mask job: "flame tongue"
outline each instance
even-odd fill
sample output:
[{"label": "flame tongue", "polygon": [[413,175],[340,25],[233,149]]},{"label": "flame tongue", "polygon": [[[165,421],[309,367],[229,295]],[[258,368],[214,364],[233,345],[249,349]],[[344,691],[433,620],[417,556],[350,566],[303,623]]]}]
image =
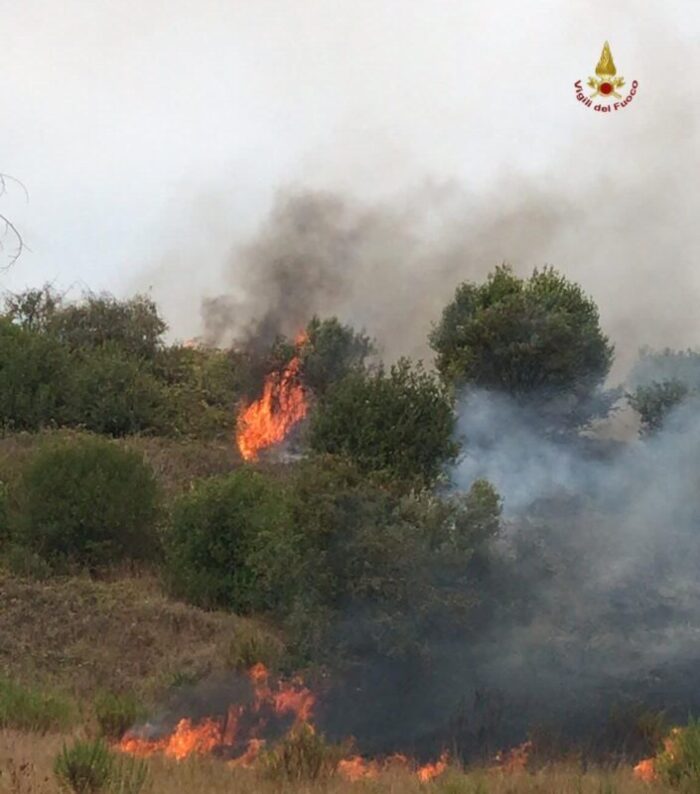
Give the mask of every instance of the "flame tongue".
[{"label": "flame tongue", "polygon": [[[299,382],[301,360],[297,352],[281,373],[271,373],[265,380],[262,396],[242,410],[238,419],[237,444],[242,456],[246,460],[256,460],[260,450],[282,442],[292,427],[306,415],[308,407],[303,387]],[[306,340],[306,335],[300,334],[295,341],[298,350]]]},{"label": "flame tongue", "polygon": [[217,752],[230,758],[234,756],[238,765],[247,766],[252,762],[266,741],[259,735],[266,731],[279,734],[284,732],[290,725],[304,722],[311,717],[315,698],[299,678],[286,682],[276,682],[274,687],[270,685],[268,672],[264,665],[258,663],[248,673],[253,691],[253,701],[250,706],[232,705],[223,718],[206,718],[196,724],[187,718],[181,719],[169,734],[158,738],[148,738],[131,731],[125,735],[117,747],[121,751],[139,756],[148,756],[158,753],[177,760],[181,760],[191,755],[200,755]]}]

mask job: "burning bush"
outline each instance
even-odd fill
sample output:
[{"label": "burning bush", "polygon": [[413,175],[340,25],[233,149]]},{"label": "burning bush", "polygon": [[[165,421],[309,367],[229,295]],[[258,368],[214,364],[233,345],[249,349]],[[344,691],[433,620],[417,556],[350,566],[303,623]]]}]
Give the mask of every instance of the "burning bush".
[{"label": "burning bush", "polygon": [[139,454],[122,448],[111,442],[94,437],[79,437],[48,444],[37,451],[22,474],[18,489],[18,509],[13,523],[16,540],[56,567],[72,566],[97,570],[124,560],[144,560],[153,558],[157,550],[156,524],[158,505],[157,485],[152,471]]},{"label": "burning bush", "polygon": [[294,537],[284,491],[259,473],[242,468],[230,475],[202,480],[189,492],[176,501],[169,530],[166,537],[166,576],[171,592],[197,605],[208,607],[220,606],[246,614],[255,609],[264,610],[274,608],[288,597],[289,582],[296,566]]}]

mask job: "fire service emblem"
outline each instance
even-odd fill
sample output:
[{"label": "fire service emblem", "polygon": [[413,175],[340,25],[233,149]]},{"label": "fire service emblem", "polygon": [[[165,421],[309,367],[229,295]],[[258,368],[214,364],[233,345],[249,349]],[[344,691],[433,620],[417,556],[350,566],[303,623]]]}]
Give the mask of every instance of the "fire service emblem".
[{"label": "fire service emblem", "polygon": [[[626,97],[620,91],[627,92],[625,81],[622,75],[618,76],[609,44],[606,40],[604,44],[601,56],[595,68],[596,77],[588,77],[587,85],[594,91],[586,97],[581,79],[577,80],[574,85],[578,101],[598,112],[606,112],[617,111],[627,106],[633,99],[637,92],[638,82],[633,80]],[[592,100],[599,97],[607,101],[594,104]],[[621,100],[613,103],[612,99]]]}]

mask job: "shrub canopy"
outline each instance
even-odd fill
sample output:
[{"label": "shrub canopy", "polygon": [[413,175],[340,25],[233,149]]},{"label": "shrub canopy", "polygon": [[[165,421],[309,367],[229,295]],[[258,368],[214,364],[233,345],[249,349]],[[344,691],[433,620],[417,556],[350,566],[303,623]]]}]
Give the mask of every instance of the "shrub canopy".
[{"label": "shrub canopy", "polygon": [[13,520],[14,534],[17,541],[56,567],[66,565],[98,569],[126,560],[145,560],[153,558],[157,550],[156,524],[158,504],[157,488],[153,472],[138,453],[119,447],[116,443],[95,437],[79,437],[49,444],[37,451],[22,473],[19,484],[17,512]]}]

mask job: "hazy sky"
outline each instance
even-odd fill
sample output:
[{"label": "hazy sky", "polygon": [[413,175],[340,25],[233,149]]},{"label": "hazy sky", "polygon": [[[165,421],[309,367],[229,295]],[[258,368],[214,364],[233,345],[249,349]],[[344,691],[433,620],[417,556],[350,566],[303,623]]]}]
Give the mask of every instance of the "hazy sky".
[{"label": "hazy sky", "polygon": [[[151,286],[176,331],[185,336],[198,331],[200,296],[220,293],[223,266],[268,214],[277,189],[292,186],[342,191],[368,202],[397,200],[426,182],[451,185],[492,206],[500,185],[518,183],[549,197],[565,214],[562,230],[541,250],[497,243],[488,252],[526,267],[552,261],[585,283],[619,334],[631,322],[624,312],[612,318],[626,288],[661,301],[659,310],[670,344],[691,343],[700,320],[678,329],[678,312],[696,313],[698,290],[698,100],[700,5],[694,0],[579,1],[361,0],[25,0],[2,4],[2,123],[0,127],[0,169],[23,180],[32,197],[27,205],[18,191],[2,199],[0,209],[17,221],[30,248],[10,272],[0,275],[0,286],[15,290],[45,282],[126,293]],[[641,85],[632,105],[613,115],[596,114],[575,101],[573,82],[592,74],[604,40],[609,39],[619,73]],[[651,240],[668,240],[668,256],[648,253]],[[653,305],[638,298],[631,302],[637,312]],[[608,275],[618,293],[605,299]]]}]

